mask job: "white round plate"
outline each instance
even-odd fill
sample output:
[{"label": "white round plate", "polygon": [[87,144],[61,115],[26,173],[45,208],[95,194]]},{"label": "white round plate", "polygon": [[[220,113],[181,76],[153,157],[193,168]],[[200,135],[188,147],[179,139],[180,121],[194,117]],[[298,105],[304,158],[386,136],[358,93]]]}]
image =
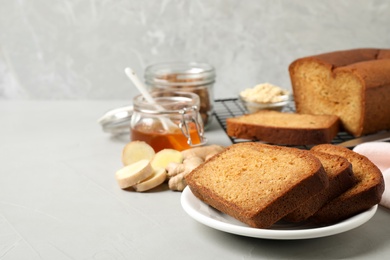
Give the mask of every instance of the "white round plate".
[{"label": "white round plate", "polygon": [[251,237],[269,239],[288,240],[305,239],[323,237],[338,234],[355,228],[367,222],[375,213],[377,209],[377,204],[368,210],[345,220],[332,225],[319,227],[309,223],[289,223],[280,221],[268,229],[263,229],[253,228],[209,206],[194,196],[189,187],[187,186],[183,191],[181,197],[181,204],[183,208],[192,218],[205,225],[215,229],[234,234]]}]

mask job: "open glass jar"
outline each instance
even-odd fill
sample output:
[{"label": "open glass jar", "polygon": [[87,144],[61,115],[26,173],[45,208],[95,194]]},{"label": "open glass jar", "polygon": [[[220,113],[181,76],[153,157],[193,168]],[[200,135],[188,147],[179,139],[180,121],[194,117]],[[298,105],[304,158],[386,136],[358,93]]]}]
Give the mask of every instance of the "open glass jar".
[{"label": "open glass jar", "polygon": [[206,126],[210,124],[213,111],[213,85],[216,77],[215,70],[211,65],[205,63],[189,62],[166,62],[164,63],[160,63],[149,66],[145,69],[145,76],[144,74],[146,85],[151,89],[168,89],[187,92],[192,92],[198,95],[200,99],[200,105],[199,110],[203,121]]},{"label": "open glass jar", "polygon": [[131,140],[135,140],[144,141],[152,146],[156,152],[168,148],[175,149],[181,151],[191,147],[205,144],[206,140],[204,136],[204,127],[202,119],[199,112],[199,105],[200,103],[199,96],[193,93],[168,90],[159,90],[150,92],[156,103],[152,104],[146,101],[142,94],[133,98],[133,112],[130,123],[131,136]]}]

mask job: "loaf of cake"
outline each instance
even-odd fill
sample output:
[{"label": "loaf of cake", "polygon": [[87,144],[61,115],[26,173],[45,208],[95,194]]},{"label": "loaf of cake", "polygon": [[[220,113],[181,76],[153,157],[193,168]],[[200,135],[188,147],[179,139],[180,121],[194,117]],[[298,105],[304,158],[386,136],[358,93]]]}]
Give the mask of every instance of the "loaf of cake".
[{"label": "loaf of cake", "polygon": [[262,110],[253,114],[248,114],[241,116],[227,119],[226,124],[227,134],[232,137],[243,139],[258,140],[269,143],[283,145],[306,145],[326,143],[330,143],[337,134],[339,130],[339,120],[337,116],[333,115],[315,115],[291,113],[267,110]]},{"label": "loaf of cake", "polygon": [[355,136],[360,136],[366,134],[373,133],[381,130],[390,129],[390,49],[383,50],[379,49],[352,49],[354,50],[339,51],[301,58],[296,60],[290,64],[289,70],[297,113],[310,114],[330,114],[337,115],[340,119],[343,129]]},{"label": "loaf of cake", "polygon": [[337,155],[346,158],[352,165],[353,173],[357,181],[355,185],[334,199],[329,201],[314,214],[310,219],[317,224],[331,224],[343,220],[366,210],[367,210],[380,202],[384,189],[384,180],[380,170],[366,157],[344,147],[327,144],[321,144],[313,147],[311,150]]},{"label": "loaf of cake", "polygon": [[268,228],[300,205],[310,197],[320,192],[328,186],[328,178],[319,160],[310,151],[293,148],[269,145],[251,142],[233,144],[195,169],[186,176],[187,183],[193,194],[202,201],[218,210],[235,218],[254,228]]},{"label": "loaf of cake", "polygon": [[287,215],[284,220],[292,222],[301,222],[306,220],[314,214],[326,203],[331,200],[337,197],[350,188],[356,183],[355,177],[352,171],[352,167],[348,160],[343,157],[336,155],[329,154],[320,152],[312,151],[313,155],[317,157],[321,162],[328,176],[329,180],[329,186],[318,194],[313,196],[301,205],[295,210]]}]

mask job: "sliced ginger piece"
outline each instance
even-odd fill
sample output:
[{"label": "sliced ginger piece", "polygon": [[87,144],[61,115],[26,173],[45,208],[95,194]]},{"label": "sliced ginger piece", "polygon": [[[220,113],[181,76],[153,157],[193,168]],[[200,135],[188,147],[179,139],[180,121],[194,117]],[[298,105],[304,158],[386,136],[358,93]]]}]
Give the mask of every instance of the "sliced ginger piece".
[{"label": "sliced ginger piece", "polygon": [[131,164],[124,167],[116,172],[116,178],[120,188],[125,189],[129,187],[133,186],[141,182],[149,177],[153,174],[153,170],[151,166],[150,161],[146,159],[143,159]]},{"label": "sliced ginger piece", "polygon": [[155,171],[160,168],[161,168],[165,169],[169,163],[182,163],[183,159],[183,157],[182,153],[176,150],[172,149],[164,149],[156,153],[151,162],[152,167]]},{"label": "sliced ginger piece", "polygon": [[145,142],[141,141],[130,141],[124,148],[122,154],[122,164],[126,166],[144,159],[151,161],[155,154],[154,150],[150,145]]},{"label": "sliced ginger piece", "polygon": [[154,188],[162,184],[166,180],[167,176],[166,170],[164,168],[160,168],[153,172],[153,173],[150,177],[143,181],[133,186],[134,189],[139,192],[143,192]]}]

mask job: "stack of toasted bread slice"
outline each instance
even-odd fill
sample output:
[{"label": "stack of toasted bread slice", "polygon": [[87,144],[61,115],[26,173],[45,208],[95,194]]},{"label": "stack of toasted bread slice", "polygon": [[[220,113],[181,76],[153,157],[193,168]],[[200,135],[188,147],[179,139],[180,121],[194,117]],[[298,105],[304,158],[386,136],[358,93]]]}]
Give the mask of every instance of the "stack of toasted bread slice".
[{"label": "stack of toasted bread slice", "polygon": [[309,220],[322,224],[334,223],[368,209],[378,203],[384,190],[383,176],[377,167],[366,158],[348,149],[331,145],[320,145],[313,147],[311,151],[287,147],[248,142],[232,145],[203,164],[198,167],[186,176],[186,180],[193,194],[201,200],[220,211],[256,228],[268,228],[281,219],[295,222]]}]

